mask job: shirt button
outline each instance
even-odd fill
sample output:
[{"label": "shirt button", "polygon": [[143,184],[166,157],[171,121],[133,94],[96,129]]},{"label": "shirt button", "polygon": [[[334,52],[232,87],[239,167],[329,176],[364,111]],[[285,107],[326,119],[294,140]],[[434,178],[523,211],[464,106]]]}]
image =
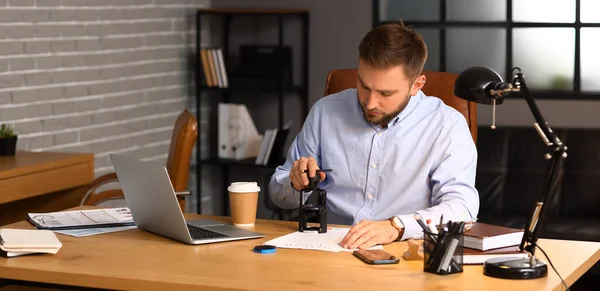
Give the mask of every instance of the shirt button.
[{"label": "shirt button", "polygon": [[368,194],[367,197],[370,201],[373,197],[373,195],[372,194]]},{"label": "shirt button", "polygon": [[377,135],[380,136],[382,135],[382,132],[378,132]]},{"label": "shirt button", "polygon": [[371,166],[372,168],[376,168],[377,167],[376,163],[372,163]]}]

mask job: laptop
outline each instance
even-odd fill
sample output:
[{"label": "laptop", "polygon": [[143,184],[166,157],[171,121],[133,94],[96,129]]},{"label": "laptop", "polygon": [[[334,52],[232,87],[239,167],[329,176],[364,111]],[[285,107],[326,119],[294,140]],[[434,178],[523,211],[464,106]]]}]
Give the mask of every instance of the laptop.
[{"label": "laptop", "polygon": [[190,220],[185,220],[179,205],[166,168],[154,162],[146,162],[121,155],[110,154],[110,158],[113,165],[126,200],[127,205],[131,212],[136,226],[140,229],[181,242],[188,244],[203,244],[265,237],[264,234],[239,228],[232,225],[208,219]]}]

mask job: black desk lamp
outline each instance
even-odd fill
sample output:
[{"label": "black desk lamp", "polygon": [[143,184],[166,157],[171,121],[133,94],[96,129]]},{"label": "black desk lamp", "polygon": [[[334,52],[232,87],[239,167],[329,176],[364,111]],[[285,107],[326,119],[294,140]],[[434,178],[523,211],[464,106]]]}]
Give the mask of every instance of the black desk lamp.
[{"label": "black desk lamp", "polygon": [[520,252],[524,250],[530,254],[529,258],[499,258],[487,260],[484,264],[484,274],[492,277],[512,279],[530,279],[543,277],[547,276],[547,267],[546,263],[535,258],[535,250],[538,237],[538,229],[547,209],[544,205],[551,201],[557,185],[558,172],[563,159],[567,157],[567,148],[550,128],[546,122],[529,91],[520,68],[514,67],[511,73],[517,71],[511,83],[504,82],[498,74],[489,68],[481,67],[471,67],[461,73],[455,82],[454,94],[463,99],[477,103],[494,105],[492,128],[495,129],[495,105],[502,103],[505,96],[510,94],[522,97],[526,100],[535,120],[534,127],[540,136],[548,151],[543,157],[552,161],[542,190],[538,197],[534,208],[527,222],[522,240],[519,247]]}]

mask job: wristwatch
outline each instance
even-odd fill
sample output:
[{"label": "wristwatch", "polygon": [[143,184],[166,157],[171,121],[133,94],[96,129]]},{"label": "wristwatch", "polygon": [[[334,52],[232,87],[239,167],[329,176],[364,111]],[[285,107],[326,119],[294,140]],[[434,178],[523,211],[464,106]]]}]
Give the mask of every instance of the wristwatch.
[{"label": "wristwatch", "polygon": [[389,219],[391,223],[392,226],[398,230],[399,234],[396,240],[394,241],[400,241],[403,235],[404,231],[404,225],[401,220],[396,216],[394,216]]}]

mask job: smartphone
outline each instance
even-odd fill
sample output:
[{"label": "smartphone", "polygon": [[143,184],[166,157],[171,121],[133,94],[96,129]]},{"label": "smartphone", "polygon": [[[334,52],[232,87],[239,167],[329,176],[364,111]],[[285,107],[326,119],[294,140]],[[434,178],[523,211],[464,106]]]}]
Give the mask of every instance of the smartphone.
[{"label": "smartphone", "polygon": [[398,258],[382,250],[354,250],[353,255],[359,258],[365,262],[369,264],[396,264],[400,261]]}]

